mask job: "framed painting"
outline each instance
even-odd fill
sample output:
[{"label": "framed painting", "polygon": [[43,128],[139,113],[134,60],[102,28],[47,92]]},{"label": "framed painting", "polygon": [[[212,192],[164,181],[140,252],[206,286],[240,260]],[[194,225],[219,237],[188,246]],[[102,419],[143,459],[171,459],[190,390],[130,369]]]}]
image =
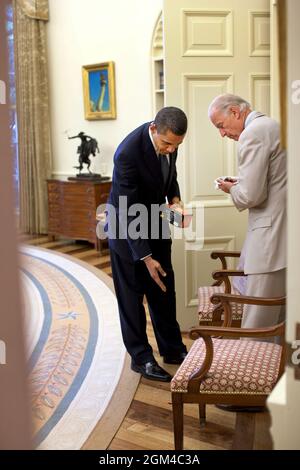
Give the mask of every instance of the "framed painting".
[{"label": "framed painting", "polygon": [[84,101],[85,119],[90,120],[95,120],[116,119],[115,81],[115,71],[114,62],[107,62],[98,64],[82,66],[83,85]]}]

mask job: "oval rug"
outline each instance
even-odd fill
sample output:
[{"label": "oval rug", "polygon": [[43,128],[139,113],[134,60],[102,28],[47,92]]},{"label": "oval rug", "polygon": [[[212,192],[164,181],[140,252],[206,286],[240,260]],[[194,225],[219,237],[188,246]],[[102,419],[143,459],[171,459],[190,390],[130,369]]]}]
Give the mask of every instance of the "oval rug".
[{"label": "oval rug", "polygon": [[122,421],[131,402],[140,377],[130,370],[128,356],[124,347],[120,330],[117,304],[112,285],[112,280],[105,274],[83,262],[74,259],[69,256],[55,253],[44,249],[29,247],[20,247],[23,309],[25,317],[26,342],[29,368],[29,379],[35,443],[38,449],[80,449],[84,444],[84,448],[106,449]]}]

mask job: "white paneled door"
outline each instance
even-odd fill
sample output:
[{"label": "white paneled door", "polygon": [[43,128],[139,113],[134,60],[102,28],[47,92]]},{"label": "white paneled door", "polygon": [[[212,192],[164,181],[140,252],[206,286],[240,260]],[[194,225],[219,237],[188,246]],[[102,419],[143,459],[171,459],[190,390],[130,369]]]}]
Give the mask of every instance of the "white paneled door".
[{"label": "white paneled door", "polygon": [[203,241],[201,249],[201,230],[183,239],[175,239],[173,245],[173,259],[176,276],[178,320],[183,330],[197,324],[197,287],[211,283],[211,272],[219,266],[209,257],[211,250],[226,249],[240,249],[244,240],[247,223],[247,213],[238,213],[233,206],[229,197],[214,188],[214,179],[221,175],[236,175],[236,148],[235,143],[222,138],[209,121],[207,114],[208,105],[215,96],[227,92],[238,94],[251,101],[255,109],[270,114],[270,13],[269,0],[164,0],[163,7],[165,71],[165,102],[167,106],[173,105],[184,109],[189,119],[189,130],[178,159],[178,173],[183,200],[193,209],[195,222],[197,207],[204,207],[204,222]]}]

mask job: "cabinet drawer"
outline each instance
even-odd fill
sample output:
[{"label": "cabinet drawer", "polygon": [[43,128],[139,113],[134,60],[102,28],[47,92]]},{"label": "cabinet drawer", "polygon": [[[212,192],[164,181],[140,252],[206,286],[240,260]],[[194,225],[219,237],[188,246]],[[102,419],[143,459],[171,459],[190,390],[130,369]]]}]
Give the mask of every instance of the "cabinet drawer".
[{"label": "cabinet drawer", "polygon": [[72,183],[72,184],[65,183],[62,187],[63,194],[66,196],[67,195],[77,195],[82,197],[86,197],[88,195],[94,194],[94,186],[92,185]]},{"label": "cabinet drawer", "polygon": [[95,202],[94,198],[90,197],[91,196],[86,197],[86,194],[84,198],[83,196],[77,194],[75,195],[67,194],[63,199],[63,203],[62,203],[65,208],[70,208],[75,210],[79,209],[80,210],[86,210],[90,208],[95,206]]},{"label": "cabinet drawer", "polygon": [[75,225],[80,225],[89,223],[94,217],[95,219],[95,211],[89,210],[77,210],[76,212],[71,210],[67,210],[65,207],[62,213],[63,215],[63,223],[71,223]]}]

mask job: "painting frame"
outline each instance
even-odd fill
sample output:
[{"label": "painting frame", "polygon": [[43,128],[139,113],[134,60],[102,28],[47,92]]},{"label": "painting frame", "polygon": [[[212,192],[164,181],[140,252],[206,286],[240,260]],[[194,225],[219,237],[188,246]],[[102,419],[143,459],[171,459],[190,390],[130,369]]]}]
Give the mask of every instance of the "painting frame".
[{"label": "painting frame", "polygon": [[82,66],[83,90],[85,119],[90,120],[99,120],[116,119],[116,109],[115,86],[115,65],[113,61],[106,62],[90,65]]}]

